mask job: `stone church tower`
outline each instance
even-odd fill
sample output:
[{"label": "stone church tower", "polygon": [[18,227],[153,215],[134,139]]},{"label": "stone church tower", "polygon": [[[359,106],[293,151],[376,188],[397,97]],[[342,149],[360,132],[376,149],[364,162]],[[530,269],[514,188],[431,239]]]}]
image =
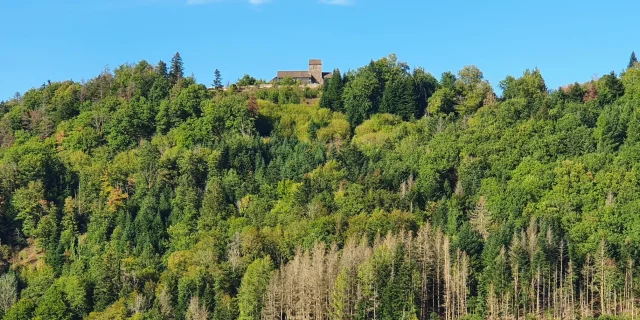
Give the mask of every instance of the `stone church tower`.
[{"label": "stone church tower", "polygon": [[290,78],[295,81],[302,85],[317,84],[323,85],[324,81],[332,77],[332,72],[322,72],[322,60],[318,59],[310,59],[309,64],[308,71],[278,71],[276,77],[272,79],[272,82],[276,83],[286,78]]},{"label": "stone church tower", "polygon": [[314,83],[323,84],[324,80],[323,78],[322,65],[322,60],[318,59],[310,59],[309,62],[309,73],[311,77],[311,82]]}]

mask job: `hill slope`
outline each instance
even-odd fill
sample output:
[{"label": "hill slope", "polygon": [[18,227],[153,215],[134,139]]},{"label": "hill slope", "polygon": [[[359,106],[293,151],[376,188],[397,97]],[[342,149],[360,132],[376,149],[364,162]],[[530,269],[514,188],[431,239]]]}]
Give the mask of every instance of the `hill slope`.
[{"label": "hill slope", "polygon": [[[144,61],[104,72],[87,83],[50,83],[0,105],[0,315],[7,319],[166,319],[430,319],[548,317],[572,319],[599,315],[628,316],[635,312],[640,254],[640,66],[632,66],[620,78],[613,73],[591,82],[548,91],[539,70],[527,71],[519,78],[509,77],[502,82],[503,97],[496,96],[478,68],[466,67],[456,75],[447,72],[438,80],[421,69],[412,70],[391,55],[342,76],[337,71],[321,92],[289,85],[243,92],[210,90],[162,63],[153,66]],[[319,107],[300,104],[301,100],[319,98]]]}]

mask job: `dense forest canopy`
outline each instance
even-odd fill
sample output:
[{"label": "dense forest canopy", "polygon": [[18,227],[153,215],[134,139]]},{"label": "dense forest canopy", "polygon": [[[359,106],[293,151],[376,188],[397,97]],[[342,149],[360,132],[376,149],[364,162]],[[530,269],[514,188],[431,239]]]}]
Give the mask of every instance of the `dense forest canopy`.
[{"label": "dense forest canopy", "polygon": [[549,91],[539,69],[501,80],[499,96],[477,67],[469,65],[456,73],[446,72],[437,78],[420,68],[412,69],[392,55],[343,74],[337,70],[320,90],[285,82],[270,88],[246,87],[263,83],[247,74],[232,88],[223,88],[221,71],[215,70],[210,88],[183,74],[183,60],[176,54],[170,63],[124,65],[104,72],[87,82],[49,82],[0,104],[0,319],[373,319],[632,318],[638,315],[640,266],[640,67],[634,53],[624,71]]}]

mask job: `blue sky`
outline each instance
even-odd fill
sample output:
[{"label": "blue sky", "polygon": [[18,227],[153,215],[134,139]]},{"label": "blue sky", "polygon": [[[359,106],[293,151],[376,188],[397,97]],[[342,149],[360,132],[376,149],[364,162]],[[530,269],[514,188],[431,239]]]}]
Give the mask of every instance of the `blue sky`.
[{"label": "blue sky", "polygon": [[444,71],[456,71],[466,65],[477,65],[494,86],[508,75],[520,75],[525,69],[539,67],[550,89],[575,81],[583,82],[613,70],[618,72],[625,67],[632,49],[640,51],[640,25],[636,16],[640,10],[640,1],[550,0],[526,1],[336,0],[1,0],[0,8],[0,100],[10,98],[16,91],[23,92],[48,80],[89,80],[109,65],[112,69],[123,63],[133,63],[143,59],[155,64],[159,60],[169,61],[177,50],[184,60],[186,74],[194,74],[199,82],[211,84],[215,67],[221,70],[224,83],[233,82],[246,73],[259,78],[271,79],[277,70],[306,70],[308,58],[322,58],[326,69],[354,69],[374,59],[393,53],[412,66],[421,66],[438,77]]}]

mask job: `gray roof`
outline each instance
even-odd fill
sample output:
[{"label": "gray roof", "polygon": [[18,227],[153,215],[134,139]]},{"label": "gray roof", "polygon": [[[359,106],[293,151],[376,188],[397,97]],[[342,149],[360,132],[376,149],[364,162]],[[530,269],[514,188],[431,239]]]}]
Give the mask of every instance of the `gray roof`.
[{"label": "gray roof", "polygon": [[284,78],[288,77],[293,78],[310,78],[311,76],[308,71],[278,71],[277,74],[277,78]]}]

